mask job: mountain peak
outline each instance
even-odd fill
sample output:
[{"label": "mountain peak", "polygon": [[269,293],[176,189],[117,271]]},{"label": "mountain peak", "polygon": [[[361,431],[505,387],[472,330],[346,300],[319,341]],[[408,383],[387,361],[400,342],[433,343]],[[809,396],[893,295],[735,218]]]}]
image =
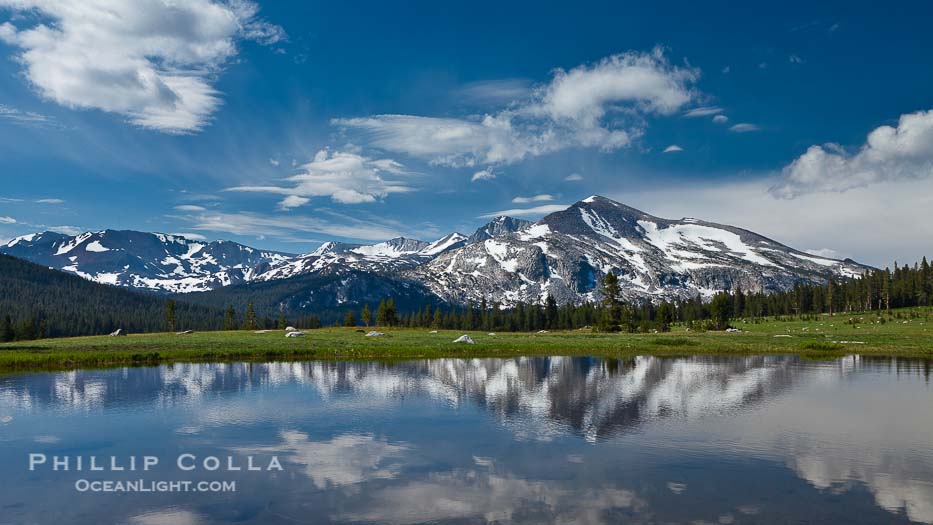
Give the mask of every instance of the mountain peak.
[{"label": "mountain peak", "polygon": [[532,224],[530,221],[515,218],[503,215],[500,215],[476,230],[467,240],[467,244],[483,241],[491,238],[519,231]]}]

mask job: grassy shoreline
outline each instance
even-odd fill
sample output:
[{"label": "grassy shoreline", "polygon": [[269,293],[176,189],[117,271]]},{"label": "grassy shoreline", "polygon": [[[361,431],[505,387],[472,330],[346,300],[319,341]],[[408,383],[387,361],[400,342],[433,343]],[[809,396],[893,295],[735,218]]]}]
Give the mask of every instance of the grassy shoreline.
[{"label": "grassy shoreline", "polygon": [[[920,314],[908,319],[897,319],[880,324],[864,314],[825,316],[813,321],[769,321],[758,323],[739,321],[734,323],[742,332],[690,332],[681,327],[664,334],[602,334],[584,330],[541,333],[496,333],[442,330],[437,333],[419,329],[383,329],[384,337],[366,337],[356,329],[334,328],[307,331],[307,338],[286,338],[283,331],[256,333],[250,331],[208,332],[179,335],[170,333],[138,334],[121,337],[100,336],[41,340],[0,344],[0,373],[126,366],[149,366],[174,362],[320,360],[389,360],[452,357],[504,357],[550,355],[583,355],[613,357],[631,355],[717,355],[796,354],[812,358],[830,358],[853,353],[876,356],[933,358],[933,324],[929,321],[932,309],[914,310]],[[477,344],[453,344],[452,340],[466,332]]]}]

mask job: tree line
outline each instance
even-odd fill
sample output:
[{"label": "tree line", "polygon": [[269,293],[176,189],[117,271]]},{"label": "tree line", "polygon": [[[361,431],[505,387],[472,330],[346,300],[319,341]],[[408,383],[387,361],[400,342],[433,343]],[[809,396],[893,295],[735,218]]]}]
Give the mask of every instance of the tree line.
[{"label": "tree line", "polygon": [[[823,285],[801,283],[784,292],[749,293],[739,289],[720,292],[711,297],[654,303],[623,300],[618,276],[608,273],[601,283],[601,302],[559,305],[554,297],[547,296],[543,304],[518,303],[508,308],[486,300],[461,306],[427,304],[402,311],[390,296],[375,304],[363,304],[359,310],[345,310],[328,315],[338,325],[497,331],[526,331],[587,329],[632,332],[666,331],[677,322],[696,329],[725,329],[734,317],[753,319],[776,316],[848,313],[933,305],[933,270],[925,257],[920,263],[868,271],[862,276],[840,281],[832,280]],[[130,332],[236,329],[252,330],[282,328],[315,329],[325,325],[319,315],[279,313],[277,317],[258,314],[251,299],[240,312],[231,305],[222,309],[100,284],[9,257],[0,255],[0,341],[105,334],[120,328]]]}]

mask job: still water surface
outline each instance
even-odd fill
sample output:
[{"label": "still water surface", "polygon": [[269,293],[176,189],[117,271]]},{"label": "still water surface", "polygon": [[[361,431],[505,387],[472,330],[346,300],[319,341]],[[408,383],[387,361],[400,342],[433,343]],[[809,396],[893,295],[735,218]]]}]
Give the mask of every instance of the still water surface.
[{"label": "still water surface", "polygon": [[[391,363],[176,364],[158,367],[0,376],[0,524],[123,523],[144,525],[234,523],[532,523],[933,523],[933,397],[929,361],[859,358],[814,362],[787,355],[761,357],[606,360],[590,358],[446,359]],[[77,480],[121,481],[203,480],[236,481],[234,493],[79,493]],[[221,469],[180,471],[176,462],[180,454],[219,458]],[[148,471],[109,471],[110,457],[127,470],[131,457],[155,456],[160,462]],[[75,457],[93,457],[108,471],[76,471]],[[70,471],[51,470],[52,456],[71,458]],[[29,471],[29,454],[45,454],[49,462]],[[246,470],[249,455],[261,471]],[[283,468],[266,470],[273,456]]]}]

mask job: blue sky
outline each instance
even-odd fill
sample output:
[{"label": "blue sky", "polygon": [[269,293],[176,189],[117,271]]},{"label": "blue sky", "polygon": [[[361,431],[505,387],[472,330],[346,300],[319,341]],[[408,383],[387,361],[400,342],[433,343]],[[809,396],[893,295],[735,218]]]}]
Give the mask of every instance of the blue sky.
[{"label": "blue sky", "polygon": [[933,254],[933,100],[933,36],[927,27],[933,8],[925,2],[891,4],[813,3],[752,4],[672,2],[661,9],[642,3],[510,3],[265,2],[194,0],[173,8],[158,0],[0,0],[0,239],[48,228],[69,231],[114,228],[186,233],[293,252],[308,251],[327,239],[367,241],[402,235],[431,240],[453,230],[468,232],[501,210],[531,219],[597,192],[663,217],[693,216],[748,228],[799,248],[880,265]]}]

